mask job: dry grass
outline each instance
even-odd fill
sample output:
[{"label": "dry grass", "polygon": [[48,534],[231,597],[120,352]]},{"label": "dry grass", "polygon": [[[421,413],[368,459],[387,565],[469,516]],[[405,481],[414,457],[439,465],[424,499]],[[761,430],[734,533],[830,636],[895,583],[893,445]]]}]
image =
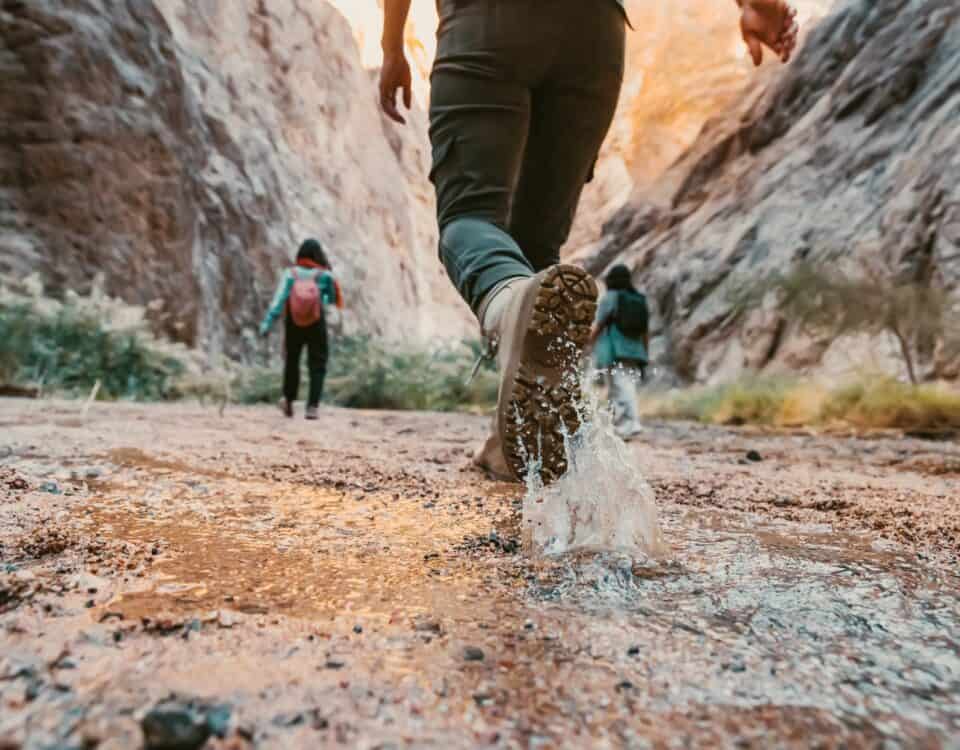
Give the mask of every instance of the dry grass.
[{"label": "dry grass", "polygon": [[685,419],[711,424],[737,425],[750,424],[786,427],[809,425],[854,427],[859,429],[960,430],[960,391],[944,384],[909,385],[884,376],[865,376],[855,381],[832,387],[818,382],[762,378],[752,378],[725,385],[687,389],[648,397],[641,401],[641,410],[647,416],[666,419]]}]

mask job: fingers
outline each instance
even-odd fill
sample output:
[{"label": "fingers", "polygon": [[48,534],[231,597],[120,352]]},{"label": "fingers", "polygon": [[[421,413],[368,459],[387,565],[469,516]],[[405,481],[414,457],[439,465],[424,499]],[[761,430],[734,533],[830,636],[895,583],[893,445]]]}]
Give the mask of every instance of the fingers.
[{"label": "fingers", "polygon": [[757,67],[761,65],[763,60],[763,47],[759,39],[753,35],[749,35],[745,40],[750,54],[754,64]]},{"label": "fingers", "polygon": [[761,65],[763,58],[763,47],[760,39],[747,25],[742,23],[741,28],[743,40],[747,46],[755,67]]},{"label": "fingers", "polygon": [[[402,115],[397,107],[396,98],[398,86],[387,81],[381,81],[380,90],[380,105],[385,114],[393,121],[399,124],[406,124],[406,120]],[[410,90],[409,86],[404,86],[404,101],[408,109],[410,108]]]},{"label": "fingers", "polygon": [[389,94],[381,96],[381,107],[385,113],[390,119],[399,124],[406,124],[406,121],[400,112],[396,104],[396,91]]},{"label": "fingers", "polygon": [[797,13],[795,9],[791,7],[788,10],[784,23],[784,29],[778,42],[778,49],[776,50],[782,61],[785,63],[789,61],[796,47],[799,31],[799,25],[797,21]]},{"label": "fingers", "polygon": [[796,48],[799,31],[796,10],[782,0],[757,0],[754,4],[745,5],[741,21],[741,32],[754,64],[758,66],[762,63],[764,46],[770,48],[784,64],[789,61]]}]

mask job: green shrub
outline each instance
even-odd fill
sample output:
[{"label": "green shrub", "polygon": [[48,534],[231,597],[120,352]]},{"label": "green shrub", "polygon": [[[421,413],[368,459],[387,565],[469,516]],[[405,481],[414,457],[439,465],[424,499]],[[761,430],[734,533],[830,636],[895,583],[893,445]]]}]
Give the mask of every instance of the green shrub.
[{"label": "green shrub", "polygon": [[14,385],[35,385],[72,395],[87,394],[99,380],[101,397],[152,400],[166,397],[172,382],[184,369],[182,363],[175,357],[153,349],[142,339],[138,330],[111,330],[94,309],[69,301],[48,312],[41,312],[28,302],[2,301],[0,305],[0,379]]},{"label": "green shrub", "polygon": [[[69,294],[63,303],[49,298],[35,278],[13,284],[14,288],[0,287],[0,384],[43,387],[44,391],[69,396],[85,396],[100,380],[100,397],[146,400],[190,398],[224,405],[274,403],[281,397],[282,368],[279,362],[273,367],[244,367],[229,361],[216,368],[202,367],[198,353],[152,336],[142,310],[108,298],[97,289],[88,297]],[[480,352],[480,342],[449,343],[427,350],[373,341],[370,337],[334,337],[325,392],[327,402],[351,408],[439,410],[483,410],[495,405],[498,380],[493,366],[482,367],[470,385],[466,381]]]},{"label": "green shrub", "polygon": [[[468,409],[485,409],[495,405],[498,382],[493,367],[483,367],[470,384],[466,382],[480,350],[480,343],[466,342],[441,346],[432,351],[411,349],[374,341],[368,337],[344,337],[335,340],[332,346],[325,389],[325,401],[342,407],[372,409],[450,411]],[[231,386],[234,401],[245,404],[274,403],[281,398],[282,374],[279,364],[275,369],[247,369],[238,373]],[[302,375],[302,389],[306,387],[306,371]]]}]

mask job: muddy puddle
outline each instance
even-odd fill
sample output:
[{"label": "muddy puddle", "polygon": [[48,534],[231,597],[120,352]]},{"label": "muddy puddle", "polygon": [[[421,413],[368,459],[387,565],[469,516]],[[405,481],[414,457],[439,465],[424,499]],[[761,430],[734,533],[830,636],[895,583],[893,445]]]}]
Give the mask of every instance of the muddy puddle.
[{"label": "muddy puddle", "polygon": [[[356,494],[292,485],[278,492],[276,484],[209,485],[167,478],[131,502],[104,494],[82,509],[85,522],[105,536],[142,543],[162,542],[164,552],[148,576],[121,583],[94,613],[121,612],[127,619],[216,610],[280,615],[349,627],[355,622],[387,634],[426,621],[424,632],[448,635],[457,645],[482,635],[485,650],[499,652],[502,675],[496,681],[517,711],[544,716],[565,712],[558,694],[589,694],[604,685],[614,698],[659,714],[699,707],[711,710],[820,712],[848,730],[892,742],[949,744],[960,738],[960,577],[862,537],[741,514],[670,509],[660,515],[668,552],[658,559],[581,553],[533,561],[517,551],[509,535],[519,535],[518,506],[499,499],[500,522],[492,526],[490,507],[440,498],[426,502],[388,493]],[[405,673],[419,675],[428,685],[450,661],[414,648],[399,656]],[[546,694],[559,704],[541,705]]]}]

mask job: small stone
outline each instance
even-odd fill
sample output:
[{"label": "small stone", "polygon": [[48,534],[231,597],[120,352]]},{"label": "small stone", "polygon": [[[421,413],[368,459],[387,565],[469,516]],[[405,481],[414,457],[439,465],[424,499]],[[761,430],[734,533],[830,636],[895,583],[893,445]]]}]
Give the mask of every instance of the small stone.
[{"label": "small stone", "polygon": [[485,655],[482,649],[474,646],[468,646],[464,648],[463,657],[465,661],[484,661]]},{"label": "small stone", "polygon": [[760,462],[764,460],[762,455],[758,451],[754,450],[747,451],[746,457],[748,461],[755,462]]},{"label": "small stone", "polygon": [[56,482],[52,481],[48,481],[43,483],[40,487],[40,491],[50,494],[58,495],[63,494],[59,486]]},{"label": "small stone", "polygon": [[202,715],[192,707],[173,702],[156,706],[143,718],[141,725],[146,750],[197,750],[205,744],[211,735],[211,731]]},{"label": "small stone", "polygon": [[640,647],[636,645],[632,645],[634,646],[629,647],[627,651],[627,656],[634,657],[639,656],[640,652]]},{"label": "small stone", "polygon": [[325,669],[337,670],[342,669],[346,664],[342,661],[332,659],[328,659],[325,664]]},{"label": "small stone", "polygon": [[523,626],[525,630],[532,630],[536,627],[534,622],[528,619],[524,622],[524,626]]},{"label": "small stone", "polygon": [[623,680],[616,685],[616,690],[621,692],[634,689],[633,683],[627,680]]},{"label": "small stone", "polygon": [[441,634],[442,632],[442,627],[440,623],[434,620],[424,617],[418,617],[414,622],[414,628],[415,632]]},{"label": "small stone", "polygon": [[156,706],[145,715],[141,723],[146,750],[199,750],[213,734],[222,738],[228,732],[232,711],[229,705],[209,705],[190,701],[168,700]]},{"label": "small stone", "polygon": [[363,629],[362,625],[358,624],[353,627],[353,631],[355,634],[359,634],[363,633]]}]

